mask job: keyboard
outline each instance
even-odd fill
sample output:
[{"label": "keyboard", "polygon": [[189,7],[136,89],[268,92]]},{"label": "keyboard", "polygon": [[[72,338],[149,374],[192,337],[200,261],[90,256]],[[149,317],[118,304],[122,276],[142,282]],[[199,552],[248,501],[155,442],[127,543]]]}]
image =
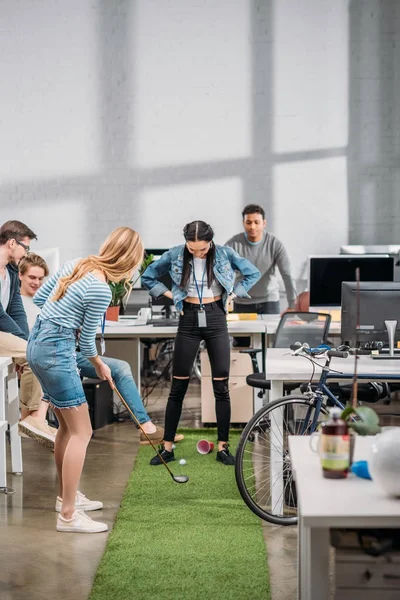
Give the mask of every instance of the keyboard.
[{"label": "keyboard", "polygon": [[147,322],[150,326],[151,325],[158,327],[177,327],[179,322],[179,319],[170,318],[170,319],[165,318],[162,318],[158,319],[153,319]]},{"label": "keyboard", "polygon": [[375,360],[400,360],[400,354],[396,354],[393,356],[392,356],[388,354],[381,354],[377,355],[371,355],[371,358]]}]

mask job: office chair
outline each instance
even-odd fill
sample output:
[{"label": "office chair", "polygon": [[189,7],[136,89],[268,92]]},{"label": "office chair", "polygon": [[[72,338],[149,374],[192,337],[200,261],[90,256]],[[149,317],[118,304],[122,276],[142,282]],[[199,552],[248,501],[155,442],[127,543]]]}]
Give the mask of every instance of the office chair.
[{"label": "office chair", "polygon": [[[310,312],[302,312],[288,312],[282,315],[275,334],[274,348],[288,348],[293,344],[297,342],[304,343],[308,343],[311,348],[327,342],[328,335],[331,319],[330,314]],[[265,379],[265,372],[260,372],[257,358],[257,354],[263,351],[260,349],[248,349],[239,351],[250,356],[254,372],[246,377],[247,384],[260,389],[258,396],[262,397],[266,390],[270,390],[270,381]],[[300,386],[300,382],[284,383],[284,394],[289,393]]]}]

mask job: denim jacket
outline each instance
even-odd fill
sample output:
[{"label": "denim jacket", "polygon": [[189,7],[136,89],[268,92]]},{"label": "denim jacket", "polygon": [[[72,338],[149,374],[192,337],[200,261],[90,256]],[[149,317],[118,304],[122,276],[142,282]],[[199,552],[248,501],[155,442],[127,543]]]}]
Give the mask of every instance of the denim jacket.
[{"label": "denim jacket", "polygon": [[[215,258],[213,270],[216,279],[224,289],[222,299],[226,311],[227,296],[232,292],[239,297],[249,297],[248,290],[257,282],[261,275],[257,268],[246,259],[242,257],[230,247],[216,245]],[[142,283],[149,291],[150,295],[157,298],[164,294],[169,289],[157,278],[168,273],[172,280],[172,290],[174,304],[178,312],[182,311],[183,301],[189,293],[180,287],[183,268],[184,244],[172,248],[163,254],[159,260],[152,263],[141,276]],[[236,271],[239,271],[243,278],[235,284]]]}]

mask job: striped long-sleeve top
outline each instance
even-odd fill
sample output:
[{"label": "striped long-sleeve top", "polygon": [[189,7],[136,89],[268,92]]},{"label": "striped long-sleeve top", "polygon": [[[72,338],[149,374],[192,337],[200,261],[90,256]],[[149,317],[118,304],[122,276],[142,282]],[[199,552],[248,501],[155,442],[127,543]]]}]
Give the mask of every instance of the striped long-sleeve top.
[{"label": "striped long-sleeve top", "polygon": [[96,331],[111,300],[111,291],[107,283],[101,281],[93,274],[89,273],[76,282],[69,286],[63,298],[56,301],[51,301],[58,286],[59,279],[71,274],[79,259],[68,262],[54,275],[47,280],[37,292],[33,298],[34,304],[42,308],[40,319],[49,320],[64,327],[75,329],[81,328],[81,332],[79,344],[82,355],[89,358],[98,355],[95,342]]}]

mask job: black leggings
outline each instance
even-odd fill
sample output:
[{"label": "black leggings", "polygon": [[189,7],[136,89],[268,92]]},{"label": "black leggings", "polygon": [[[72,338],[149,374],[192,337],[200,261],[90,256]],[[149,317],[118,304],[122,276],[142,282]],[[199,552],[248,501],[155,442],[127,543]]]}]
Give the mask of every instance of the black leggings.
[{"label": "black leggings", "polygon": [[[180,317],[178,330],[175,341],[173,364],[173,379],[166,409],[164,441],[173,442],[178,425],[182,410],[182,405],[189,383],[189,379],[201,340],[205,340],[211,366],[213,387],[216,404],[216,415],[219,441],[228,441],[231,411],[229,389],[230,347],[226,318],[222,301],[205,304],[207,324],[205,328],[198,328],[198,305],[183,302],[183,313]],[[187,379],[179,379],[175,377],[184,377]]]}]

